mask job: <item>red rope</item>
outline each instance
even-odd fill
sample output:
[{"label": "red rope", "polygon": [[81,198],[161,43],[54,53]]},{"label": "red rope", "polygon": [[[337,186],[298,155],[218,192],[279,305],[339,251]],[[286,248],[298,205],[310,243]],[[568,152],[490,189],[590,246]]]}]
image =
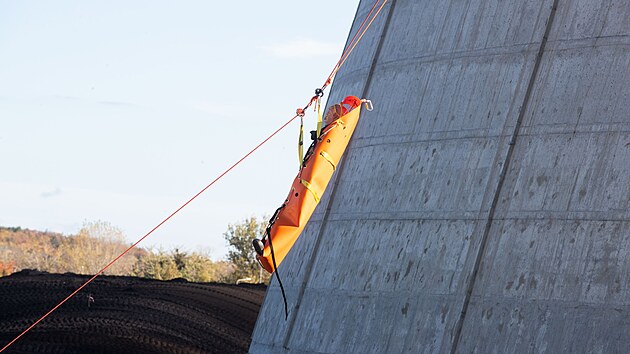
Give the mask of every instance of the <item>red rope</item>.
[{"label": "red rope", "polygon": [[[124,256],[141,242],[175,215],[237,166],[287,126],[300,115],[297,114],[257,145],[245,155],[222,173],[206,186],[193,196],[143,236],[94,275],[82,285],[65,298],[1,349],[0,353],[4,351],[52,313],[80,291],[122,257]],[[322,87],[322,91],[328,86],[334,76],[345,62],[347,58],[354,49],[374,20],[378,15],[388,0],[384,0],[381,5],[372,18],[368,21],[376,6],[381,0],[376,0],[370,11],[351,40],[349,42],[333,70]],[[314,96],[303,109],[305,110],[313,104],[317,100],[317,96]]]},{"label": "red rope", "polygon": [[[370,16],[381,0],[376,0],[372,7],[350,41],[348,43],[343,53],[324,83],[321,88],[322,91],[326,89],[331,83],[333,78],[347,59],[363,36],[389,0],[384,0],[372,18],[370,20]],[[303,109],[304,111],[317,101],[318,96],[313,96],[310,101]]]},{"label": "red rope", "polygon": [[345,49],[340,58],[327,78],[326,81],[322,87],[322,90],[326,88],[331,82],[333,78],[344,63],[347,58],[354,49],[374,20],[378,15],[388,0],[384,0],[378,10],[369,22],[370,16],[378,4],[379,4],[380,0],[376,0],[372,7],[359,27],[352,38],[348,43]]},{"label": "red rope", "polygon": [[380,0],[376,0],[373,5],[372,7],[359,27],[352,38],[351,38],[346,47],[342,53],[339,60],[336,64],[331,72],[328,77],[327,80],[331,79],[335,70],[339,65],[341,61],[341,59],[345,56],[349,49],[350,48],[365,25],[368,19],[378,4]]},{"label": "red rope", "polygon": [[77,289],[69,295],[19,335],[1,349],[0,354],[25,334],[47,317],[53,312],[76,294],[106,270],[119,259],[125,255],[151,234],[175,215],[228,173],[262,146],[292,122],[292,121],[299,116],[296,115],[285,123],[235,163],[227,169],[201,190],[178,208],[122,253],[104,267]]},{"label": "red rope", "polygon": [[377,11],[369,22],[366,27],[356,41],[355,41],[350,49],[345,56],[340,59],[340,62],[338,66],[334,72],[335,75],[341,67],[343,65],[350,54],[354,49],[372,23],[380,13],[384,6],[388,1],[389,0],[384,0],[383,2]]}]

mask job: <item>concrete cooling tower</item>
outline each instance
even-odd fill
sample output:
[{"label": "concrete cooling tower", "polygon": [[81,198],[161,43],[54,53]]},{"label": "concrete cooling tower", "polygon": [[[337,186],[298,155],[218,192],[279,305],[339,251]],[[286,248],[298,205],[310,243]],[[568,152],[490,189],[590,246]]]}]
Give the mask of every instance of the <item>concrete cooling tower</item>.
[{"label": "concrete cooling tower", "polygon": [[[375,111],[364,112],[348,149],[311,221],[278,271],[288,294],[289,316],[285,321],[283,300],[276,280],[270,286],[257,322],[250,351],[254,353],[580,353],[621,353],[630,351],[630,0],[390,0],[337,76],[329,102],[338,102],[347,94],[372,99]],[[352,36],[374,2],[363,0],[357,10]]]}]

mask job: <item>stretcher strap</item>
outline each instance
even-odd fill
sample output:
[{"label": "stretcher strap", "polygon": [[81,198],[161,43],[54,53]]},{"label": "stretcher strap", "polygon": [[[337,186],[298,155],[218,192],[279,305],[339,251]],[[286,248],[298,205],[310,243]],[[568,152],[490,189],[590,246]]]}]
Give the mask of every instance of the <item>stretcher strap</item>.
[{"label": "stretcher strap", "polygon": [[300,128],[298,142],[298,151],[299,165],[300,169],[302,168],[303,160],[303,134],[304,128],[303,121],[303,117],[301,114],[300,119]]},{"label": "stretcher strap", "polygon": [[325,151],[321,151],[320,154],[324,159],[330,163],[333,169],[333,171],[336,170],[336,165],[332,160],[331,156]]},{"label": "stretcher strap", "polygon": [[313,190],[311,185],[308,181],[300,179],[302,185],[303,184],[307,190],[309,190],[313,196],[316,202],[319,203],[320,199],[319,195]]},{"label": "stretcher strap", "polygon": [[323,117],[321,109],[321,98],[318,97],[316,107],[318,116],[317,127],[317,133],[316,137],[319,138],[321,134],[323,119]]}]

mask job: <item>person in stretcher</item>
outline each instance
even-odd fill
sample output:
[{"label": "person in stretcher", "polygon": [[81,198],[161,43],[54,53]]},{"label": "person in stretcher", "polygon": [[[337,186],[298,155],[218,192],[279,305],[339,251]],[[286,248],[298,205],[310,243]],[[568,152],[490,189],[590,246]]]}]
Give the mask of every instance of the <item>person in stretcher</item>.
[{"label": "person in stretcher", "polygon": [[329,108],[324,118],[324,125],[318,137],[316,131],[311,132],[312,143],[306,153],[299,172],[292,184],[289,194],[282,205],[275,211],[262,238],[253,240],[253,246],[256,252],[258,261],[268,273],[273,273],[288,253],[306,225],[326,188],[346,148],[358,122],[362,102],[370,104],[369,100],[362,100],[354,96],[348,96],[341,103],[333,105]]}]

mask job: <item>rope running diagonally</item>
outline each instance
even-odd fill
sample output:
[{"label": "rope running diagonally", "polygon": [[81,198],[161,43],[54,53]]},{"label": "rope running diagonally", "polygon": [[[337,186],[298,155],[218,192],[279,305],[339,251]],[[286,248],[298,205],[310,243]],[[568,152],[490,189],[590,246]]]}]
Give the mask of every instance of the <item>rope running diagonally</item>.
[{"label": "rope running diagonally", "polygon": [[[148,232],[110,262],[78,288],[61,301],[7,344],[0,349],[0,353],[3,352],[56,310],[85,287],[117,261],[124,256],[155,231],[198,197],[231,171],[292,122],[300,115],[296,114],[241,158],[223,172],[159,223]],[[382,0],[376,0],[372,8],[364,20],[352,39],[348,44],[341,57],[328,77],[320,90],[323,90],[331,83],[332,79],[339,70],[354,49],[383,7],[389,0],[384,0],[380,7],[370,19],[370,16],[378,4]],[[318,96],[314,96],[303,109],[304,111],[314,103]]]},{"label": "rope running diagonally", "polygon": [[348,44],[344,50],[338,61],[333,68],[331,72],[328,76],[325,83],[322,87],[322,90],[326,88],[330,84],[332,79],[335,75],[343,59],[348,53],[351,47],[351,45],[356,39],[359,34],[363,29],[368,19],[378,4],[380,0],[374,2],[372,7],[359,27],[352,38],[348,42]]},{"label": "rope running diagonally", "polygon": [[49,311],[0,350],[0,353],[7,349],[11,345],[29,331],[53,312],[71,298],[106,270],[119,259],[125,255],[151,234],[199,196],[233,169],[257,150],[268,141],[292,122],[298,116],[296,115],[285,123],[235,163],[227,169],[201,190],[178,208],[132,245],[110,262],[82,285]]}]

